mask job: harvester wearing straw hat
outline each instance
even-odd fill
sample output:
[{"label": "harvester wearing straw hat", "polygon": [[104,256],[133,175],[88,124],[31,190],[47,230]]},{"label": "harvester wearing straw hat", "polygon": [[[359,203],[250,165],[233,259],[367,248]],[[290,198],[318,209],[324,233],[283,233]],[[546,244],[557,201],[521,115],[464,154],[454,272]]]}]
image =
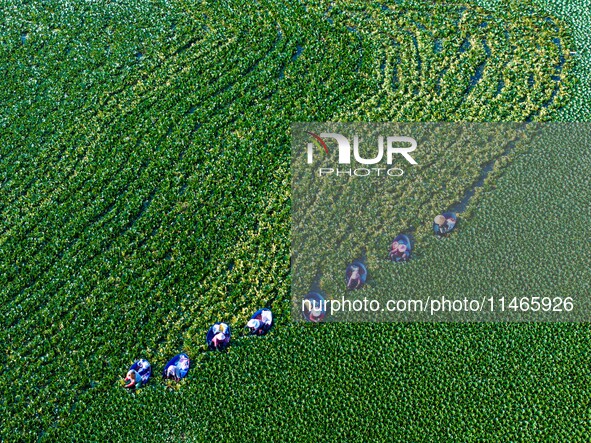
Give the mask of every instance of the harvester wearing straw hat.
[{"label": "harvester wearing straw hat", "polygon": [[452,213],[444,213],[436,216],[434,220],[433,229],[436,235],[440,237],[445,236],[454,228],[457,220],[456,214]]}]

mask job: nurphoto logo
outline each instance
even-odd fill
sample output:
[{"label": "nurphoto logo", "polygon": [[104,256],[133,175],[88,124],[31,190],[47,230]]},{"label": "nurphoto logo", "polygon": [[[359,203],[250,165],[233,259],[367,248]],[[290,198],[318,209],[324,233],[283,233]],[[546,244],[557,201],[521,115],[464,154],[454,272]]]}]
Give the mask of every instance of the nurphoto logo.
[{"label": "nurphoto logo", "polygon": [[[351,165],[351,152],[352,150],[355,163],[366,166],[378,165],[383,161],[385,152],[386,165],[391,166],[396,155],[401,155],[410,165],[418,165],[410,153],[417,149],[417,143],[414,138],[406,136],[387,136],[385,144],[383,135],[377,137],[377,152],[374,158],[365,158],[361,156],[359,148],[359,138],[357,134],[353,138],[353,149],[351,150],[351,145],[348,138],[339,133],[322,133],[318,134],[306,131],[312,138],[312,142],[307,143],[307,164],[314,164],[314,151],[324,152],[325,155],[330,155],[330,150],[324,139],[329,138],[334,139],[338,146],[338,165]],[[382,167],[342,168],[332,168],[320,167],[318,171],[319,176],[333,175],[338,176],[367,176],[371,175],[402,176],[405,172],[399,167]]]}]

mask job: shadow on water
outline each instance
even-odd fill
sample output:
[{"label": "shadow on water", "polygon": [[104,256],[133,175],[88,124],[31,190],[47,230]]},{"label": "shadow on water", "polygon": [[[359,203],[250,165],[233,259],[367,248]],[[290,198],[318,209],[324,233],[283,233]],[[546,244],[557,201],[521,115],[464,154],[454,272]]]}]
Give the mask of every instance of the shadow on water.
[{"label": "shadow on water", "polygon": [[[296,49],[296,50],[292,56],[289,63],[293,63],[296,62],[299,57],[300,57],[304,50],[303,46],[297,44]],[[288,62],[284,62],[279,70],[278,78],[282,80],[285,76],[285,70],[287,63]]]},{"label": "shadow on water", "polygon": [[310,285],[310,292],[316,292],[320,294],[323,294],[320,283],[322,278],[322,274],[321,270],[318,270],[312,281]]},{"label": "shadow on water", "polygon": [[466,193],[460,202],[449,209],[449,212],[460,213],[464,212],[466,209],[477,188],[482,187],[487,176],[492,170],[497,159],[494,159],[485,165],[478,180],[475,183]]},{"label": "shadow on water", "polygon": [[465,211],[472,197],[474,196],[476,189],[482,187],[489,174],[493,169],[496,161],[510,154],[515,149],[516,140],[511,140],[508,144],[504,152],[498,157],[487,163],[482,170],[480,175],[476,182],[469,189],[459,203],[451,206],[448,210],[450,212],[461,213]]}]

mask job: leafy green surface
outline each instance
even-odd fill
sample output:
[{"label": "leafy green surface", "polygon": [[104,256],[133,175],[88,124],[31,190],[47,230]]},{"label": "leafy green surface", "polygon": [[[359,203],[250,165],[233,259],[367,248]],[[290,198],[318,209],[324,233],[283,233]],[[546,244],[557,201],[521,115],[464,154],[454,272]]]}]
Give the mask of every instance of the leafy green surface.
[{"label": "leafy green surface", "polygon": [[[588,331],[584,325],[289,325],[289,125],[292,121],[369,120],[502,120],[549,119],[569,97],[571,67],[579,77],[588,68],[586,2],[550,5],[571,27],[572,43],[563,24],[528,14],[528,2],[484,10],[471,5],[449,3],[424,11],[418,3],[362,6],[342,3],[282,7],[274,2],[218,4],[183,2],[76,3],[55,2],[2,5],[0,117],[0,293],[2,328],[0,439],[8,441],[211,440],[405,440],[586,440]],[[267,303],[278,315],[278,326],[264,340],[237,338],[227,354],[203,354],[205,330],[212,321],[224,319],[239,328],[252,310]],[[131,361],[142,356],[151,359],[156,377],[135,395],[124,391],[119,383]],[[171,390],[158,378],[167,358],[183,349],[196,362],[187,379]],[[561,116],[586,120],[588,84],[584,79],[575,85],[576,96]],[[579,188],[589,184],[580,172],[541,182],[541,189]],[[488,212],[500,207],[512,185],[508,178],[480,200]],[[474,208],[473,224],[466,224],[466,240],[478,236],[479,208]],[[568,199],[562,203],[566,212],[581,209]],[[569,223],[574,238],[585,226]],[[567,57],[572,44],[580,48],[578,57]],[[531,172],[523,159],[513,170]],[[479,82],[470,83],[486,59]],[[502,76],[505,80],[500,97],[495,97]],[[438,54],[438,37],[448,42]],[[557,74],[561,52],[566,60]]]},{"label": "leafy green surface", "polygon": [[156,382],[134,395],[124,391],[113,378],[110,385],[82,394],[74,411],[48,431],[47,439],[106,440],[127,441],[138,438],[147,441],[208,441],[225,439],[231,441],[431,441],[585,441],[588,435],[590,370],[587,365],[572,365],[590,359],[588,326],[535,324],[441,324],[413,324],[334,324],[279,327],[264,339],[244,339],[226,354],[208,354],[178,390],[168,390]]}]

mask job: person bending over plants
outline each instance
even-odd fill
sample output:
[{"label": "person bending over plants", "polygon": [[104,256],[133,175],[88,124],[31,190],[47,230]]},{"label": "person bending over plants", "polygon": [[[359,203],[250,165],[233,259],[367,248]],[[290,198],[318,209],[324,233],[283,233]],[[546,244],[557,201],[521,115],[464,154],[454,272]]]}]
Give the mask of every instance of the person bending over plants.
[{"label": "person bending over plants", "polygon": [[255,312],[247,324],[251,334],[264,335],[271,327],[273,319],[271,310],[267,308],[263,308]]},{"label": "person bending over plants", "polygon": [[362,280],[360,272],[360,267],[352,264],[351,269],[351,275],[347,284],[347,288],[350,289],[355,289],[359,288],[362,284]]}]

